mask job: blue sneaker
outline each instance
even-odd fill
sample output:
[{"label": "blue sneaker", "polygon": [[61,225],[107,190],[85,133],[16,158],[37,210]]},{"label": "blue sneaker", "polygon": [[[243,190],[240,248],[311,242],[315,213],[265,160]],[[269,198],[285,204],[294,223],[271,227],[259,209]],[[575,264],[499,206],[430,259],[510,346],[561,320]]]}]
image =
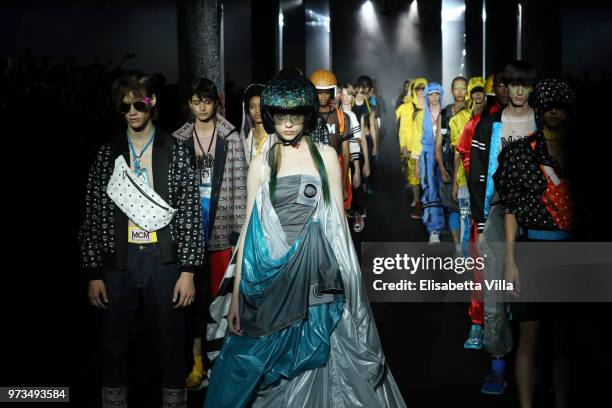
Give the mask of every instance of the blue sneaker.
[{"label": "blue sneaker", "polygon": [[481,389],[481,393],[495,395],[499,395],[503,394],[507,385],[505,378],[505,361],[501,359],[492,359],[492,367],[490,371],[485,378],[484,382]]},{"label": "blue sneaker", "polygon": [[464,346],[465,349],[469,349],[478,350],[482,349],[483,345],[483,330],[481,325],[476,324],[472,324],[469,335],[469,338],[465,341]]}]

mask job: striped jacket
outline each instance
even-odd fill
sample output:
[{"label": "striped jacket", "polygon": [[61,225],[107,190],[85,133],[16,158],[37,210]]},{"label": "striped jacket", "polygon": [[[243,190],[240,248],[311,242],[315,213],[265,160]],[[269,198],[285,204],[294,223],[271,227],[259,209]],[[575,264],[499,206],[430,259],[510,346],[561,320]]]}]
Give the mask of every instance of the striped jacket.
[{"label": "striped jacket", "polygon": [[481,118],[475,130],[470,152],[470,170],[468,174],[468,187],[470,195],[470,204],[472,217],[477,224],[477,228],[479,233],[483,232],[486,219],[491,205],[490,201],[493,195],[493,174],[497,166],[497,157],[490,163],[490,151],[492,136],[495,132],[495,139],[499,141],[501,134],[501,120],[502,108],[495,113]]}]

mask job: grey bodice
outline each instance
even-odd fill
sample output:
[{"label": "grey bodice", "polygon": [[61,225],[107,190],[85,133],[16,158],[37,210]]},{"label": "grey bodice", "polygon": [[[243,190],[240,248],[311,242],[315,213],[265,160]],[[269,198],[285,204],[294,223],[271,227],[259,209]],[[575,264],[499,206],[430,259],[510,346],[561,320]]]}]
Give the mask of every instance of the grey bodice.
[{"label": "grey bodice", "polygon": [[287,238],[287,244],[292,245],[305,224],[315,211],[321,191],[321,183],[318,177],[307,175],[292,175],[280,177],[277,180],[274,207]]}]

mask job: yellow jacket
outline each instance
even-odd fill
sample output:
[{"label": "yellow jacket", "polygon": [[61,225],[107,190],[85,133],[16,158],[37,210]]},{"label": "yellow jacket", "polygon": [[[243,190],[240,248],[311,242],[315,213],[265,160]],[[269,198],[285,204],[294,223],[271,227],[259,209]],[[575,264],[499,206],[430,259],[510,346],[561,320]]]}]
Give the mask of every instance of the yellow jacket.
[{"label": "yellow jacket", "polygon": [[423,122],[424,114],[425,110],[422,109],[417,111],[411,124],[411,137],[408,143],[408,149],[412,158],[416,159],[421,155],[422,149],[422,142]]},{"label": "yellow jacket", "polygon": [[396,113],[396,118],[399,122],[399,131],[398,133],[400,149],[407,147],[407,143],[408,137],[410,133],[410,128],[412,121],[412,117],[414,110],[414,104],[410,101],[409,102],[405,102],[397,108]]},{"label": "yellow jacket", "polygon": [[[454,152],[456,148],[459,143],[464,127],[468,123],[472,116],[472,112],[471,109],[463,108],[453,116],[449,121],[449,125],[451,133],[450,137]],[[461,160],[459,163],[459,168],[457,176],[457,183],[459,187],[467,185],[467,180],[465,170]]]},{"label": "yellow jacket", "polygon": [[[416,95],[416,88],[419,86],[427,87],[427,80],[424,78],[416,78],[410,85],[410,92],[409,96],[406,100],[396,111],[396,116],[400,123],[399,134],[400,148],[406,147],[411,152],[411,156],[414,157],[420,155],[421,134],[422,134],[422,118],[420,127],[421,131],[418,131],[418,127],[415,127],[415,121],[418,114],[419,110],[416,111],[417,115],[415,115],[415,108],[420,109]],[[412,149],[418,150],[418,153],[412,153]]]}]

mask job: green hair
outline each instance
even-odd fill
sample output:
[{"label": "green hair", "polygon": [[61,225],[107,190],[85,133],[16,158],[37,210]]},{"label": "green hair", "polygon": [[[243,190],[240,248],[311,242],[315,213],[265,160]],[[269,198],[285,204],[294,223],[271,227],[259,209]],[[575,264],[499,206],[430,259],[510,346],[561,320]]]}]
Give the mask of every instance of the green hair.
[{"label": "green hair", "polygon": [[[323,160],[318,150],[310,136],[303,136],[303,140],[305,140],[308,145],[311,156],[320,178],[323,191],[324,204],[329,202],[330,192],[327,174]],[[268,164],[270,168],[270,178],[269,182],[270,200],[274,205],[275,201],[275,197],[278,169],[280,165],[281,157],[280,144],[277,143],[269,152],[268,157]]]}]

